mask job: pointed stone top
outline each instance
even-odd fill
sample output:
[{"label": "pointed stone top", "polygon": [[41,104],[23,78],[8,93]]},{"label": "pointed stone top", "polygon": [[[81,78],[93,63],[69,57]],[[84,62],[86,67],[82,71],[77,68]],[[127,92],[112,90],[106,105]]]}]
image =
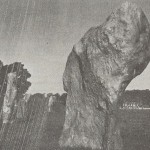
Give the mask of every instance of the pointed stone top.
[{"label": "pointed stone top", "polygon": [[139,17],[142,16],[140,15],[144,13],[143,12],[141,8],[139,7],[134,3],[126,1],[127,2],[122,3],[122,5],[113,13],[116,13],[121,16],[126,16],[126,15],[130,16],[134,16],[135,15]]},{"label": "pointed stone top", "polygon": [[134,3],[126,1],[127,2],[122,3],[121,7],[117,10],[120,10],[124,12],[129,15],[129,14],[132,15],[133,13],[133,16],[136,12],[136,14],[140,13],[139,14],[143,13],[141,8],[139,7]]},{"label": "pointed stone top", "polygon": [[136,5],[137,4],[127,1],[123,3],[122,3],[121,7],[126,9],[127,10],[131,8],[135,8],[138,9],[136,8],[141,9]]},{"label": "pointed stone top", "polygon": [[[149,37],[150,29],[149,25],[148,20],[145,15],[141,8],[139,7],[135,4],[127,1],[127,2],[124,3],[118,8],[108,17],[106,21],[103,25],[103,29],[107,32],[104,32],[108,35],[110,43],[112,44],[116,43],[116,40],[120,39],[121,42],[119,43],[119,47],[117,48],[121,49],[127,45],[132,45],[132,46],[138,42],[142,41],[142,35],[147,34],[147,38]],[[129,50],[128,47],[127,49]],[[144,37],[145,39],[145,36]]]},{"label": "pointed stone top", "polygon": [[106,22],[112,20],[121,20],[119,19],[123,20],[122,19],[127,21],[127,22],[129,21],[130,23],[133,22],[134,19],[136,22],[137,24],[137,22],[141,22],[143,18],[147,20],[147,18],[146,18],[144,13],[140,7],[139,7],[134,3],[126,1],[127,2],[122,3],[122,5],[120,6],[114,11],[113,12],[108,18]]}]

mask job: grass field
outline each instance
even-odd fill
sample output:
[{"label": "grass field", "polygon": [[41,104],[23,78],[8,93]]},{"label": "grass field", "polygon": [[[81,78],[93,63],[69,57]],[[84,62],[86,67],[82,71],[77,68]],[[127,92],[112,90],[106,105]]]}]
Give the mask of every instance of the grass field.
[{"label": "grass field", "polygon": [[[150,150],[150,110],[120,110],[120,117],[122,124],[122,136],[123,140],[124,150]],[[40,150],[46,150],[59,149],[58,147],[58,143],[59,137],[61,133],[63,125],[64,119],[64,111],[65,107],[63,105],[63,107],[59,104],[60,105],[56,105],[54,108],[55,111],[53,113],[49,114],[49,119],[47,123],[47,128],[45,131],[45,137],[43,137],[43,140],[41,144]],[[83,150],[83,148],[80,148],[80,150],[82,149]],[[77,150],[76,147],[75,150]]]},{"label": "grass field", "polygon": [[150,150],[150,129],[150,110],[121,110],[120,113],[120,118],[122,119],[123,125],[122,130],[122,134],[124,145],[124,150]]},{"label": "grass field", "polygon": [[[64,122],[65,112],[65,106],[62,104],[58,103],[53,105],[53,111],[49,113],[48,112],[43,115],[46,109],[46,103],[41,101],[44,101],[39,99],[36,101],[36,105],[30,110],[34,109],[34,111],[31,111],[32,115],[31,119],[26,122],[18,121],[13,122],[11,126],[10,126],[7,134],[3,143],[3,147],[0,150],[63,150],[59,148],[58,141],[61,134]],[[120,110],[120,119],[122,123],[122,135],[124,147],[124,150],[150,150],[150,115],[150,110]],[[83,148],[74,148],[70,150],[83,150],[85,149]],[[62,149],[65,150],[69,150],[71,149],[69,148],[67,149]],[[86,149],[84,150],[89,150],[90,149]]]}]

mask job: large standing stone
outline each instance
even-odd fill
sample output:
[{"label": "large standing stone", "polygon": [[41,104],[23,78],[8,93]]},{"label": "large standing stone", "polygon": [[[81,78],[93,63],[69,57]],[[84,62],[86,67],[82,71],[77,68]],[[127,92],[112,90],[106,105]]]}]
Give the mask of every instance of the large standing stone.
[{"label": "large standing stone", "polygon": [[150,40],[150,29],[148,21],[142,10],[132,3],[125,2],[120,8],[113,12],[101,26],[91,28],[74,47],[68,58],[68,59],[63,77],[64,88],[68,95],[66,103],[66,114],[64,128],[59,142],[61,147],[87,147],[95,149],[112,150],[122,150],[122,144],[117,116],[118,105],[119,98],[131,80],[141,73],[146,67],[150,59],[150,50],[149,46]]},{"label": "large standing stone", "polygon": [[3,123],[8,123],[9,120],[12,112],[12,108],[15,104],[15,99],[17,90],[16,85],[16,72],[12,73],[10,73],[6,76],[8,76],[7,79],[7,86],[6,93],[4,98],[3,111]]}]

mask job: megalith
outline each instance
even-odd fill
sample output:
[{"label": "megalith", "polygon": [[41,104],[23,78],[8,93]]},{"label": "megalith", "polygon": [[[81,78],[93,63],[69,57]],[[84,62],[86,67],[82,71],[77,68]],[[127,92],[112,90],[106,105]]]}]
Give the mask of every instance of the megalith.
[{"label": "megalith", "polygon": [[16,85],[16,72],[12,73],[9,73],[7,76],[7,87],[4,99],[3,110],[3,121],[4,125],[6,122],[7,124],[9,120],[12,112],[12,108],[14,107],[15,103],[15,99],[17,90]]},{"label": "megalith", "polygon": [[68,58],[63,76],[64,89],[67,93],[65,121],[61,137],[60,138],[59,143],[61,147],[81,147],[104,150],[122,150],[122,143],[118,118],[118,103],[120,97],[132,79],[143,72],[150,60],[150,27],[147,19],[142,10],[133,3],[125,2],[108,17],[102,25],[89,29],[77,44],[75,44]]}]

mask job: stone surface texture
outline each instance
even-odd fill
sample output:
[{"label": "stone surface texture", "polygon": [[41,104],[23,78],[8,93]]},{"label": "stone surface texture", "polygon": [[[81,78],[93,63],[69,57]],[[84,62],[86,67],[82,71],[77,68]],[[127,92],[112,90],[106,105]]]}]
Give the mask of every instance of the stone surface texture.
[{"label": "stone surface texture", "polygon": [[3,123],[7,123],[9,121],[12,109],[12,108],[15,104],[15,98],[17,90],[16,85],[16,73],[9,73],[7,76],[7,87],[4,99],[3,110]]},{"label": "stone surface texture", "polygon": [[150,27],[147,19],[142,10],[133,3],[125,2],[109,16],[103,24],[97,27],[93,27],[88,31],[85,34],[78,43],[74,45],[73,49],[69,55],[63,77],[64,88],[67,93],[66,112],[65,122],[62,134],[59,143],[61,147],[88,147],[93,149],[114,150],[122,150],[122,142],[120,134],[120,126],[117,115],[118,111],[118,102],[120,97],[131,80],[143,72],[150,60]]}]

